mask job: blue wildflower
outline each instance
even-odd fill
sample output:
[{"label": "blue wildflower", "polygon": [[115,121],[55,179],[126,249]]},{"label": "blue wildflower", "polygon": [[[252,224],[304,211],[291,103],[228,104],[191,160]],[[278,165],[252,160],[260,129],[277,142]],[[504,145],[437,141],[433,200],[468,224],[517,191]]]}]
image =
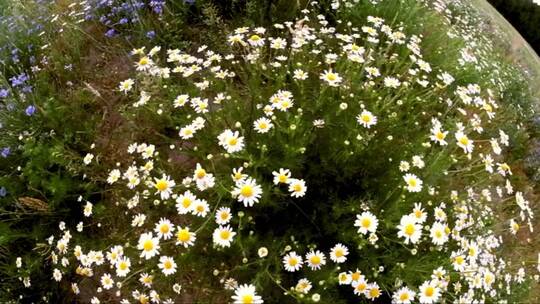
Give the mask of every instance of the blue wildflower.
[{"label": "blue wildflower", "polygon": [[7,158],[11,153],[11,151],[10,147],[5,147],[1,150],[0,154],[3,158]]},{"label": "blue wildflower", "polygon": [[26,108],[25,112],[27,116],[33,116],[35,114],[36,110],[35,106],[33,105],[31,105]]},{"label": "blue wildflower", "polygon": [[0,197],[5,197],[7,194],[7,189],[4,187],[0,187]]}]

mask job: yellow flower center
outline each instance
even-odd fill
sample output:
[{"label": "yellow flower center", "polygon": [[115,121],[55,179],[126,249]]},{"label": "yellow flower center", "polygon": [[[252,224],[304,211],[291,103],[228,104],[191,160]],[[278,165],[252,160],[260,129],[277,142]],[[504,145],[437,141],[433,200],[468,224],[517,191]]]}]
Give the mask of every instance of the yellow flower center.
[{"label": "yellow flower center", "polygon": [[408,185],[411,187],[416,187],[417,185],[417,183],[416,179],[412,178],[411,177],[408,181]]},{"label": "yellow flower center", "polygon": [[315,255],[311,257],[310,260],[311,264],[317,265],[320,264],[321,260],[321,258],[319,256]]},{"label": "yellow flower center", "polygon": [[158,180],[155,185],[156,189],[162,192],[168,189],[168,184],[166,180]]},{"label": "yellow flower center", "polygon": [[163,265],[164,267],[164,269],[170,269],[172,268],[172,264],[171,261],[167,260],[166,260]]},{"label": "yellow flower center", "polygon": [[297,192],[301,192],[302,190],[302,186],[299,184],[295,184],[293,187],[294,191]]},{"label": "yellow flower center", "polygon": [[297,258],[293,257],[289,259],[288,264],[291,266],[295,266],[299,263],[298,262]]},{"label": "yellow flower center", "polygon": [[362,121],[366,123],[369,123],[371,120],[371,116],[367,114],[362,114],[361,117]]},{"label": "yellow flower center", "polygon": [[234,146],[238,143],[238,139],[234,137],[230,139],[229,140],[228,142],[230,146]]},{"label": "yellow flower center", "polygon": [[356,273],[352,273],[351,277],[353,281],[358,281],[360,278],[361,273],[359,272],[354,272]]},{"label": "yellow flower center", "polygon": [[182,201],[182,205],[184,208],[188,208],[191,205],[192,201],[190,198],[186,197],[184,197]]},{"label": "yellow flower center", "polygon": [[220,238],[224,240],[225,240],[229,239],[230,235],[230,232],[228,230],[224,230],[220,232]]},{"label": "yellow flower center", "polygon": [[407,224],[405,227],[404,231],[406,235],[411,236],[414,234],[416,229],[415,228],[414,224]]},{"label": "yellow flower center", "polygon": [[337,76],[333,73],[328,73],[326,77],[327,79],[327,80],[331,81],[335,81],[337,78]]},{"label": "yellow flower center", "polygon": [[446,136],[443,132],[439,131],[438,131],[436,135],[436,138],[440,140],[443,140],[445,137]]},{"label": "yellow flower center", "polygon": [[399,298],[402,302],[403,301],[409,300],[409,294],[405,292],[401,294]]},{"label": "yellow flower center", "polygon": [[182,229],[177,232],[177,240],[183,242],[188,242],[190,238],[190,234],[188,230],[186,229]]},{"label": "yellow flower center", "polygon": [[379,297],[380,293],[380,290],[377,288],[372,288],[369,290],[369,294],[371,298],[374,298]]},{"label": "yellow flower center", "polygon": [[366,218],[362,219],[361,223],[362,227],[366,228],[366,229],[370,227],[371,225],[371,220],[369,218]]},{"label": "yellow flower center", "polygon": [[199,179],[201,179],[205,177],[206,175],[206,171],[203,169],[198,169],[196,172],[196,177]]},{"label": "yellow flower center", "polygon": [[256,35],[252,35],[250,38],[250,40],[254,41],[258,41],[262,38],[261,37],[255,34]]},{"label": "yellow flower center", "polygon": [[429,297],[432,297],[434,293],[435,290],[434,289],[432,286],[428,286],[425,290],[425,295]]},{"label": "yellow flower center", "polygon": [[127,269],[128,267],[126,262],[120,262],[119,265],[119,269],[122,270],[122,271]]},{"label": "yellow flower center", "polygon": [[286,183],[288,178],[286,175],[282,174],[280,175],[279,176],[279,182],[282,183]]},{"label": "yellow flower center", "polygon": [[343,257],[344,255],[344,253],[342,249],[337,249],[335,252],[335,256],[338,257]]},{"label": "yellow flower center", "polygon": [[243,197],[249,197],[253,196],[253,187],[250,185],[246,185],[242,186],[240,193]]},{"label": "yellow flower center", "polygon": [[146,240],[143,245],[144,252],[145,251],[151,251],[154,247],[153,241],[151,240]]},{"label": "yellow flower center", "polygon": [[254,299],[253,300],[253,296],[248,294],[249,295],[244,295],[242,298],[242,302],[245,304],[249,304],[253,303]]},{"label": "yellow flower center", "polygon": [[461,144],[466,146],[467,144],[468,146],[469,140],[466,136],[464,136],[460,138],[459,141]]},{"label": "yellow flower center", "polygon": [[162,226],[161,224],[160,231],[163,235],[164,234],[168,233],[170,230],[170,228],[168,224],[163,224]]}]

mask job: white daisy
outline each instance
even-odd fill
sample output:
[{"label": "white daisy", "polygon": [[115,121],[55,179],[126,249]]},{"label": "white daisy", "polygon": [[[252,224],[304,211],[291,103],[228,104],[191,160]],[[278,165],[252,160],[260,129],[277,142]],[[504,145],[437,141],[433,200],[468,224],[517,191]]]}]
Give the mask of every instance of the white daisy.
[{"label": "white daisy", "polygon": [[400,225],[397,226],[398,232],[398,237],[402,237],[405,238],[405,244],[413,243],[417,243],[420,239],[422,231],[422,227],[417,222],[416,218],[409,215],[404,215],[400,221]]},{"label": "white daisy", "polygon": [[202,217],[206,217],[206,216],[210,210],[209,206],[206,200],[202,199],[198,199],[194,201],[192,213],[197,216]]},{"label": "white daisy", "polygon": [[432,239],[433,244],[438,245],[442,245],[448,241],[448,235],[446,232],[447,227],[446,225],[439,222],[435,222],[432,226],[430,230],[430,235]]},{"label": "white daisy", "polygon": [[371,212],[367,211],[366,211],[359,215],[358,214],[356,220],[354,224],[355,227],[359,227],[357,232],[365,235],[369,233],[375,233],[378,226],[378,220]]},{"label": "white daisy", "polygon": [[175,273],[176,271],[177,266],[173,258],[171,257],[165,256],[161,256],[160,258],[158,266],[162,271],[165,276],[168,276]]},{"label": "white daisy", "polygon": [[235,295],[232,296],[233,301],[234,300],[233,304],[260,304],[264,302],[261,297],[257,295],[255,288],[255,286],[251,285],[244,284],[239,286],[238,286],[235,291]]},{"label": "white daisy", "polygon": [[159,253],[160,246],[159,244],[159,240],[158,238],[154,238],[152,232],[148,233],[141,234],[138,243],[137,249],[138,249],[142,251],[140,255],[140,257],[144,257],[145,259],[149,259]]},{"label": "white daisy", "polygon": [[431,133],[430,138],[432,141],[436,142],[440,145],[447,145],[447,143],[445,140],[446,137],[448,133],[448,131],[443,131],[440,127],[436,126],[431,129]]},{"label": "white daisy", "polygon": [[194,232],[190,232],[190,228],[186,226],[187,227],[183,228],[179,225],[176,230],[176,245],[181,245],[185,247],[186,248],[193,245],[196,239],[196,236]]},{"label": "white daisy", "polygon": [[320,75],[320,78],[328,83],[328,85],[336,87],[339,86],[342,81],[341,75],[340,77],[339,74],[334,72],[331,69],[329,70],[324,71],[324,73]]},{"label": "white daisy", "polygon": [[179,214],[186,214],[193,211],[194,205],[194,203],[197,199],[195,195],[188,190],[176,198],[176,207]]},{"label": "white daisy", "polygon": [[154,231],[155,231],[158,237],[167,240],[172,237],[174,228],[170,220],[163,218],[162,217],[158,223],[156,223]]},{"label": "white daisy", "polygon": [[234,131],[234,132],[228,129],[224,131],[217,137],[220,145],[229,153],[234,153],[240,151],[244,148],[244,137],[240,137],[238,131]]},{"label": "white daisy", "polygon": [[115,265],[116,267],[116,272],[117,276],[121,277],[125,277],[130,270],[131,262],[130,264],[130,259],[127,257],[122,257],[118,259]]},{"label": "white daisy", "polygon": [[130,91],[132,89],[134,82],[132,79],[126,79],[128,80],[121,81],[119,85],[119,90],[122,92],[126,93]]},{"label": "white daisy", "polygon": [[154,185],[157,191],[155,194],[160,194],[162,200],[165,200],[169,198],[171,193],[172,193],[172,188],[176,185],[174,181],[170,179],[170,177],[164,174],[161,179],[155,178],[153,179],[155,180]]},{"label": "white daisy", "polygon": [[107,290],[112,288],[114,283],[114,281],[109,273],[106,273],[102,275],[100,281],[103,288]]},{"label": "white daisy", "polygon": [[292,197],[303,197],[305,194],[307,190],[307,186],[305,185],[305,181],[301,179],[291,179],[289,183],[289,187],[288,189],[291,194]]},{"label": "white daisy", "polygon": [[357,118],[357,122],[361,125],[369,129],[369,128],[377,123],[377,117],[373,115],[370,111],[364,110],[355,118]]},{"label": "white daisy", "polygon": [[348,248],[342,244],[338,243],[331,249],[330,254],[330,258],[333,262],[338,263],[344,263],[347,259],[347,257],[346,257],[349,253]]},{"label": "white daisy", "polygon": [[230,247],[231,243],[233,239],[236,234],[231,228],[228,224],[227,226],[220,226],[214,230],[213,235],[213,240],[214,244],[215,244],[222,247]]},{"label": "white daisy", "polygon": [[295,291],[305,294],[310,293],[308,292],[312,289],[312,285],[311,283],[308,279],[304,278],[301,278],[297,283],[295,287]]},{"label": "white daisy", "polygon": [[232,219],[231,210],[229,207],[220,207],[216,212],[215,219],[216,223],[220,225],[224,225],[228,223]]},{"label": "white daisy", "polygon": [[246,180],[238,182],[235,188],[232,192],[232,195],[238,199],[238,201],[244,203],[244,207],[250,207],[257,203],[262,194],[262,189],[260,185],[257,185],[256,180],[251,178],[247,178]]},{"label": "white daisy", "polygon": [[425,281],[419,288],[419,299],[420,303],[426,304],[437,303],[440,297],[440,289],[437,285],[435,281]]},{"label": "white daisy", "polygon": [[303,261],[302,257],[296,254],[296,252],[292,251],[287,254],[287,255],[283,257],[283,263],[285,270],[289,271],[290,272],[294,272],[298,270],[302,267]]},{"label": "white daisy", "polygon": [[289,183],[289,179],[291,175],[291,173],[289,169],[286,169],[280,168],[278,172],[274,171],[272,173],[273,177],[274,175],[273,182],[276,185],[281,183],[285,184]]},{"label": "white daisy", "polygon": [[413,302],[416,293],[410,289],[406,287],[402,287],[395,292],[394,293],[392,297],[394,302],[397,304],[409,304]]},{"label": "white daisy", "polygon": [[318,250],[316,251],[311,250],[307,255],[306,253],[306,261],[311,270],[319,270],[322,266],[326,264],[326,258],[323,253]]},{"label": "white daisy", "polygon": [[264,134],[262,133],[267,133],[269,130],[273,128],[273,124],[270,119],[266,118],[263,117],[258,119],[253,123],[254,127],[255,130],[259,133]]},{"label": "white daisy", "polygon": [[417,177],[416,175],[408,173],[403,177],[407,185],[407,187],[406,187],[409,192],[420,192],[422,188],[422,184],[423,184],[422,180]]},{"label": "white daisy", "polygon": [[455,133],[455,137],[457,141],[457,145],[463,149],[465,153],[472,153],[472,152],[474,148],[474,144],[473,146],[474,141],[468,138],[462,131],[459,131]]}]

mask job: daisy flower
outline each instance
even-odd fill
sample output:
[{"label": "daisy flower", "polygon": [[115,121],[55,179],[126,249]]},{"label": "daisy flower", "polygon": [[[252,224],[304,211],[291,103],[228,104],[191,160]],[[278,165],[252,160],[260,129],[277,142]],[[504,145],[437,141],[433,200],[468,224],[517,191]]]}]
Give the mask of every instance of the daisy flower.
[{"label": "daisy flower", "polygon": [[153,278],[153,276],[148,274],[149,273],[143,273],[140,275],[139,282],[142,284],[146,287],[150,288],[152,285],[154,276]]},{"label": "daisy flower", "polygon": [[179,134],[180,138],[184,139],[184,140],[192,138],[196,132],[195,128],[191,125],[187,125],[187,126],[181,128],[179,132]]},{"label": "daisy flower", "polygon": [[416,218],[412,217],[409,215],[404,215],[400,221],[400,225],[397,226],[398,232],[398,237],[402,237],[405,238],[405,244],[413,243],[417,243],[420,239],[422,231],[422,227],[417,222]]},{"label": "daisy flower", "polygon": [[401,84],[401,83],[397,78],[393,77],[385,77],[384,80],[384,84],[386,87],[393,88],[398,88]]},{"label": "daisy flower", "polygon": [[324,71],[324,73],[320,75],[320,78],[328,83],[328,85],[335,87],[339,86],[342,81],[341,75],[340,77],[339,74],[334,72],[331,69],[329,70]]},{"label": "daisy flower", "polygon": [[306,261],[311,270],[319,270],[322,266],[326,264],[326,258],[323,253],[318,250],[316,251],[311,250],[307,255],[306,253]]},{"label": "daisy flower", "polygon": [[377,123],[377,117],[373,115],[370,111],[364,110],[355,118],[357,118],[357,122],[361,125],[369,129],[369,128]]},{"label": "daisy flower", "polygon": [[468,138],[462,131],[459,131],[455,133],[455,137],[457,141],[457,145],[463,149],[465,153],[472,153],[472,152],[474,148],[474,144],[473,146],[474,141]]},{"label": "daisy flower", "polygon": [[340,243],[338,243],[331,249],[330,254],[330,258],[333,262],[338,263],[342,263],[346,261],[347,259],[346,257],[349,253],[348,248]]},{"label": "daisy flower", "polygon": [[351,284],[352,280],[351,276],[345,272],[341,272],[340,274],[339,272],[338,279],[339,285],[347,285]]},{"label": "daisy flower", "polygon": [[234,153],[242,150],[244,146],[244,137],[240,137],[238,131],[234,132],[228,129],[224,131],[217,137],[220,145],[229,153]]},{"label": "daisy flower", "polygon": [[185,94],[183,94],[178,96],[177,96],[173,102],[174,107],[177,108],[184,106],[189,100],[189,95]]},{"label": "daisy flower", "polygon": [[247,178],[247,179],[236,184],[236,188],[232,192],[233,197],[237,197],[238,201],[244,203],[244,207],[250,207],[257,203],[262,194],[262,189],[260,185],[257,185],[256,180],[251,178]]},{"label": "daisy flower", "polygon": [[176,271],[177,266],[173,258],[171,257],[165,256],[161,256],[160,258],[158,266],[162,271],[165,276],[168,276],[175,273]]},{"label": "daisy flower", "polygon": [[368,284],[367,289],[365,294],[368,299],[373,300],[377,298],[381,295],[381,291],[380,288],[376,282]]},{"label": "daisy flower", "polygon": [[293,78],[297,80],[304,80],[308,78],[308,73],[307,73],[304,71],[299,69],[295,69],[297,70],[294,70]]},{"label": "daisy flower", "polygon": [[291,175],[291,173],[289,169],[286,169],[280,168],[278,172],[274,171],[272,173],[273,177],[274,175],[273,182],[276,185],[281,183],[285,184],[289,183],[289,179]]},{"label": "daisy flower", "polygon": [[430,235],[432,239],[432,243],[436,245],[442,245],[448,241],[448,236],[446,232],[447,226],[439,222],[435,222],[432,226],[430,230]]},{"label": "daisy flower", "polygon": [[152,233],[150,232],[151,233],[147,233],[141,234],[141,235],[139,239],[137,249],[141,250],[142,251],[140,257],[145,257],[145,259],[149,259],[159,253],[160,246],[159,244],[159,240],[158,238],[154,238]]},{"label": "daisy flower", "polygon": [[119,90],[124,93],[126,93],[130,91],[132,89],[134,82],[132,79],[128,79],[121,82],[120,82],[119,86]]},{"label": "daisy flower", "polygon": [[119,180],[120,176],[121,178],[121,174],[120,170],[116,169],[113,169],[109,174],[107,179],[107,183],[112,184]]},{"label": "daisy flower", "polygon": [[196,196],[188,190],[176,198],[176,207],[179,214],[186,214],[193,211],[194,202],[197,200]]},{"label": "daisy flower", "polygon": [[305,294],[310,293],[308,292],[312,289],[312,285],[311,283],[308,279],[304,278],[298,281],[295,287],[295,291]]},{"label": "daisy flower", "polygon": [[447,145],[447,142],[445,140],[446,137],[448,133],[448,131],[442,131],[440,127],[436,126],[437,127],[433,127],[430,131],[431,131],[430,139],[435,142],[442,146],[445,145]]},{"label": "daisy flower", "polygon": [[253,124],[256,131],[261,134],[266,133],[272,128],[273,128],[273,124],[270,119],[266,118],[263,117],[256,120]]},{"label": "daisy flower", "polygon": [[115,265],[116,269],[116,272],[117,276],[121,277],[125,277],[130,270],[131,263],[129,258],[127,257],[122,257],[118,259]]},{"label": "daisy flower", "polygon": [[244,284],[239,286],[235,289],[235,295],[232,296],[233,301],[234,300],[233,304],[260,304],[264,302],[261,297],[257,295],[255,288],[255,286],[251,285]]},{"label": "daisy flower", "polygon": [[353,289],[353,293],[357,295],[365,295],[368,288],[368,284],[366,280],[365,279],[364,275],[361,275],[359,279],[354,281],[353,281],[352,285]]},{"label": "daisy flower", "polygon": [[427,214],[422,207],[422,204],[420,203],[415,203],[413,211],[411,215],[415,217],[418,223],[420,223],[420,224],[425,222],[427,218]]},{"label": "daisy flower", "polygon": [[248,42],[251,46],[255,47],[259,47],[264,46],[265,40],[265,39],[256,34],[254,34],[248,38]]},{"label": "daisy flower", "polygon": [[236,234],[231,228],[228,224],[227,226],[221,226],[215,229],[213,233],[213,242],[217,245],[223,247],[230,247],[231,243],[233,240],[233,238]]},{"label": "daisy flower", "polygon": [[359,215],[358,214],[356,220],[354,224],[355,227],[359,227],[357,232],[365,235],[369,233],[375,233],[378,226],[378,220],[371,212],[367,211],[366,211]]},{"label": "daisy flower", "polygon": [[114,281],[109,273],[104,273],[106,274],[103,274],[100,280],[101,284],[103,287],[103,288],[107,290],[112,288],[114,283]]},{"label": "daisy flower", "polygon": [[283,257],[283,263],[285,270],[289,271],[290,272],[294,272],[298,270],[302,267],[303,261],[302,257],[296,254],[296,252],[292,251],[287,254],[287,255]]},{"label": "daisy flower", "polygon": [[231,176],[231,177],[235,183],[237,183],[244,180],[244,179],[248,177],[247,175],[242,173],[243,169],[243,167],[238,167],[240,168],[235,168],[233,169],[233,173]]},{"label": "daisy flower", "polygon": [[196,240],[196,236],[194,232],[190,232],[190,231],[189,227],[182,228],[181,226],[178,226],[176,232],[176,245],[182,245],[186,248],[193,245],[195,240]]},{"label": "daisy flower", "polygon": [[155,187],[157,191],[155,194],[160,194],[162,200],[165,200],[169,198],[171,193],[172,193],[172,188],[176,185],[174,181],[170,179],[170,177],[164,174],[161,179],[155,178],[154,179],[155,181],[153,186]]},{"label": "daisy flower", "polygon": [[413,302],[415,297],[416,293],[410,289],[406,287],[402,287],[395,292],[394,293],[392,297],[393,299],[393,303],[400,304],[409,304]]},{"label": "daisy flower", "polygon": [[197,216],[202,217],[206,217],[207,214],[210,210],[209,206],[206,200],[202,199],[196,199],[194,203],[192,213]]},{"label": "daisy flower", "polygon": [[228,223],[232,219],[231,210],[229,207],[220,207],[216,212],[215,219],[216,223],[220,225],[224,225]]},{"label": "daisy flower", "polygon": [[410,192],[420,192],[422,188],[422,184],[423,184],[422,180],[417,177],[416,175],[408,173],[403,177],[407,185],[407,190]]},{"label": "daisy flower", "polygon": [[438,288],[436,282],[434,281],[425,281],[419,288],[419,299],[420,303],[430,304],[433,303],[437,303],[440,297],[440,288]]},{"label": "daisy flower", "polygon": [[156,223],[154,231],[155,231],[158,237],[167,240],[173,236],[172,232],[174,228],[170,220],[163,218],[162,217],[158,223]]},{"label": "daisy flower", "polygon": [[307,190],[307,186],[305,185],[305,181],[301,179],[291,179],[289,183],[289,187],[288,189],[291,194],[292,197],[303,197],[305,194]]}]

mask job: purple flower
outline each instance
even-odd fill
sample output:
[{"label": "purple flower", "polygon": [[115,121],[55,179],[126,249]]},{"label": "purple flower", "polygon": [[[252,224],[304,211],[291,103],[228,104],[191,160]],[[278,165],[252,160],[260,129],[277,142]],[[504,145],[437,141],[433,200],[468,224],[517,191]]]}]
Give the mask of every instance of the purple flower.
[{"label": "purple flower", "polygon": [[0,187],[0,197],[5,197],[7,195],[7,191],[5,187]]},{"label": "purple flower", "polygon": [[36,110],[35,106],[31,105],[26,108],[25,112],[27,116],[33,116],[35,114]]},{"label": "purple flower", "polygon": [[154,38],[156,34],[155,31],[149,31],[146,33],[146,37],[150,39],[153,39]]},{"label": "purple flower", "polygon": [[9,91],[5,89],[0,89],[0,98],[5,98],[9,95]]},{"label": "purple flower", "polygon": [[115,30],[113,29],[109,29],[105,34],[105,36],[111,38],[115,36],[116,34]]},{"label": "purple flower", "polygon": [[1,150],[0,154],[3,158],[7,158],[11,153],[11,151],[10,147],[5,147]]}]

